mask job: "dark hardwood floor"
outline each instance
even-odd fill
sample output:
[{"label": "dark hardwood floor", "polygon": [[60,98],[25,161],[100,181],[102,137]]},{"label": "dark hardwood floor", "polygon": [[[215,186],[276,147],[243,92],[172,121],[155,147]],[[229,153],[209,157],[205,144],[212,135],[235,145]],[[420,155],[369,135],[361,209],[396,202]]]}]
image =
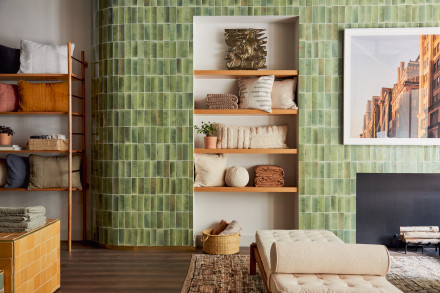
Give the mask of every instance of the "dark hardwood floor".
[{"label": "dark hardwood floor", "polygon": [[[113,250],[101,248],[91,243],[74,242],[70,253],[66,251],[66,246],[64,242],[61,251],[61,287],[57,292],[65,293],[70,292],[139,292],[180,292],[184,280],[186,276],[192,253],[202,253],[202,250],[192,251],[167,251],[163,250],[133,251]],[[425,249],[425,255],[435,256],[439,254],[432,249]],[[396,255],[405,256],[404,251],[395,252],[394,249],[390,249],[390,255]],[[421,255],[421,249],[417,253],[412,248],[406,256]],[[249,254],[249,248],[244,247],[240,249],[240,254]]]}]

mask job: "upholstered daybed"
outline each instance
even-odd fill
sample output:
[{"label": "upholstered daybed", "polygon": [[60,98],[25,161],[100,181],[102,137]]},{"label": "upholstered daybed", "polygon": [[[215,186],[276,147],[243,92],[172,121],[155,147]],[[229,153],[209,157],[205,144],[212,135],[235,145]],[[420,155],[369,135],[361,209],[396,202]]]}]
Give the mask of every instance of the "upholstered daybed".
[{"label": "upholstered daybed", "polygon": [[256,232],[256,242],[251,245],[250,252],[251,256],[250,267],[251,276],[256,273],[256,264],[258,263],[260,272],[268,292],[294,293],[299,292],[303,293],[310,292],[316,293],[325,292],[402,292],[384,278],[389,268],[389,258],[388,251],[385,246],[375,245],[346,244],[330,231],[320,230],[264,230]]}]

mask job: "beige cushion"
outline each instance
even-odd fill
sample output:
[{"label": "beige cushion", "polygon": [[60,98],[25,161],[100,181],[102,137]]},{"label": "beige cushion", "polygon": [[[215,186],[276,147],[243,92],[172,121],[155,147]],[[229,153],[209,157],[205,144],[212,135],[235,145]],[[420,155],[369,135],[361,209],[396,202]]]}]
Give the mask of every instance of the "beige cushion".
[{"label": "beige cushion", "polygon": [[239,233],[242,231],[242,227],[241,226],[237,221],[233,220],[226,228],[226,229],[222,231],[219,235],[230,235]]},{"label": "beige cushion", "polygon": [[238,187],[243,187],[247,185],[249,181],[249,174],[247,170],[243,167],[234,166],[227,169],[226,172],[225,178],[225,182],[227,186]]},{"label": "beige cushion", "polygon": [[195,179],[194,186],[198,187],[205,186],[225,186],[224,181],[226,169],[227,160],[227,156],[224,154],[194,154],[195,174]]},{"label": "beige cushion", "polygon": [[354,244],[314,243],[294,243],[286,241],[279,241],[272,244],[270,255],[271,267],[271,273],[284,273],[313,274],[317,273],[332,274],[374,275],[385,276],[389,270],[390,264],[389,254],[387,248],[382,245]]},{"label": "beige cushion", "polygon": [[250,109],[248,108],[259,109],[271,113],[272,109],[271,92],[274,81],[274,75],[269,76],[263,76],[255,78],[238,79],[238,85],[240,93],[240,99],[239,108]]},{"label": "beige cushion", "polygon": [[402,292],[395,287],[382,276],[360,275],[339,275],[317,274],[272,274],[272,275],[269,285],[272,293],[332,293],[336,292],[347,293],[367,293]]},{"label": "beige cushion", "polygon": [[406,232],[439,232],[439,226],[401,226],[399,230],[399,234],[401,235]]},{"label": "beige cushion", "polygon": [[287,79],[280,81],[275,81],[271,92],[272,106],[273,109],[279,108],[284,109],[299,109],[294,101],[297,82],[297,78]]},{"label": "beige cushion", "polygon": [[3,187],[7,182],[7,177],[8,169],[7,164],[5,159],[0,159],[0,187]]},{"label": "beige cushion", "polygon": [[333,233],[331,231],[323,230],[262,230],[256,232],[256,242],[263,264],[264,269],[267,274],[267,280],[268,284],[271,270],[270,263],[270,250],[273,242],[278,241],[302,242],[305,243],[336,243],[343,244],[344,242]]},{"label": "beige cushion", "polygon": [[[68,156],[49,156],[29,155],[30,163],[30,176],[28,189],[45,188],[68,188]],[[73,173],[72,174],[72,186],[75,188],[82,189],[80,172],[81,162],[81,155],[73,155],[72,166]]]}]

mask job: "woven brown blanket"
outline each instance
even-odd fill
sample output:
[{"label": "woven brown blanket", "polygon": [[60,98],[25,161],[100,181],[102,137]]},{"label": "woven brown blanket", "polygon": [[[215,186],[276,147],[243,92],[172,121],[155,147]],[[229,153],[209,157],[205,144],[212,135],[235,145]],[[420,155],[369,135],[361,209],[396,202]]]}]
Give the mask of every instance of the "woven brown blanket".
[{"label": "woven brown blanket", "polygon": [[236,104],[210,104],[212,105],[207,105],[207,108],[210,109],[238,109],[238,105]]},{"label": "woven brown blanket", "polygon": [[206,100],[207,104],[211,104],[212,103],[217,104],[221,103],[220,104],[227,102],[228,103],[238,103],[238,98],[236,95],[230,94],[208,94]]},{"label": "woven brown blanket", "polygon": [[255,168],[255,175],[258,177],[264,176],[265,177],[280,177],[280,178],[284,177],[284,170],[280,167],[272,165],[257,165]]},{"label": "woven brown blanket", "polygon": [[258,187],[280,187],[284,186],[284,179],[280,177],[255,177],[254,180],[255,186]]}]

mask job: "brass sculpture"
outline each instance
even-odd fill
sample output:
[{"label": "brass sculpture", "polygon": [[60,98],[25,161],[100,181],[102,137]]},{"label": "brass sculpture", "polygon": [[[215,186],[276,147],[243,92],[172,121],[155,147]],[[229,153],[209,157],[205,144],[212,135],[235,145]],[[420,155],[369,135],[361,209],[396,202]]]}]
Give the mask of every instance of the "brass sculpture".
[{"label": "brass sculpture", "polygon": [[229,47],[226,52],[227,67],[229,70],[256,69],[266,68],[266,58],[267,54],[265,46],[267,37],[263,37],[265,29],[225,29],[225,42]]}]

